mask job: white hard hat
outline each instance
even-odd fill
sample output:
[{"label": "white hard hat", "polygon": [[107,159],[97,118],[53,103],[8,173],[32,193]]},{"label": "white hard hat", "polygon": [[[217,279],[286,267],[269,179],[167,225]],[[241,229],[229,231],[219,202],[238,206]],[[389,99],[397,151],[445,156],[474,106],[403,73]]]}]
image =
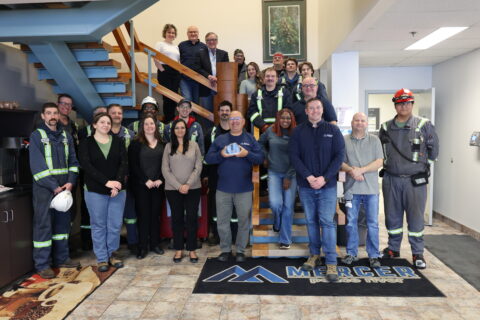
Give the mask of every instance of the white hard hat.
[{"label": "white hard hat", "polygon": [[56,195],[52,200],[50,206],[50,208],[52,208],[58,211],[63,212],[67,212],[71,207],[73,203],[73,199],[72,194],[69,190],[64,190]]},{"label": "white hard hat", "polygon": [[149,103],[155,105],[158,110],[158,105],[156,100],[152,97],[150,96],[145,97],[142,101],[141,104],[142,108],[144,106],[142,105]]}]

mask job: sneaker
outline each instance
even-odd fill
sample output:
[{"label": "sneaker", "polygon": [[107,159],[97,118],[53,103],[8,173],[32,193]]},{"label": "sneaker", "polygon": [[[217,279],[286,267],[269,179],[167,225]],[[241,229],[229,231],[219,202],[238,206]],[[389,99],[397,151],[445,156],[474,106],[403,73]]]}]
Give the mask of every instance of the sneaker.
[{"label": "sneaker", "polygon": [[321,264],[320,257],[319,255],[311,255],[307,260],[301,267],[302,270],[306,271],[310,271],[317,267]]},{"label": "sneaker", "polygon": [[50,279],[55,278],[55,274],[53,270],[51,268],[47,268],[47,269],[42,270],[38,272],[38,275],[44,279]]},{"label": "sneaker", "polygon": [[227,262],[231,256],[231,252],[222,252],[217,258],[218,261],[223,262]]},{"label": "sneaker", "polygon": [[426,267],[426,262],[424,256],[421,254],[415,254],[411,257],[413,257],[413,262],[414,266],[418,269],[425,269]]},{"label": "sneaker", "polygon": [[387,259],[396,258],[400,257],[400,252],[392,250],[387,247],[388,248],[383,249],[382,254],[382,258]]},{"label": "sneaker", "polygon": [[113,253],[109,260],[109,264],[118,269],[119,268],[123,268],[124,266],[123,261],[120,259],[114,254]]},{"label": "sneaker", "polygon": [[354,262],[358,261],[360,259],[356,256],[351,255],[347,255],[341,260],[343,264],[350,265]]},{"label": "sneaker", "polygon": [[378,258],[369,258],[369,263],[370,267],[375,268],[381,267],[381,264]]},{"label": "sneaker", "polygon": [[334,265],[327,264],[326,279],[330,282],[334,282],[338,281],[338,276],[337,267],[338,266]]},{"label": "sneaker", "polygon": [[236,262],[244,262],[246,261],[246,257],[245,257],[244,253],[237,253],[235,258]]},{"label": "sneaker", "polygon": [[109,264],[106,262],[99,262],[97,265],[98,271],[101,272],[105,272],[109,270]]},{"label": "sneaker", "polygon": [[280,243],[279,246],[280,249],[288,249],[290,248],[290,244],[282,243]]},{"label": "sneaker", "polygon": [[58,268],[80,268],[81,266],[81,264],[72,260],[69,257],[67,260],[62,263],[57,265]]}]

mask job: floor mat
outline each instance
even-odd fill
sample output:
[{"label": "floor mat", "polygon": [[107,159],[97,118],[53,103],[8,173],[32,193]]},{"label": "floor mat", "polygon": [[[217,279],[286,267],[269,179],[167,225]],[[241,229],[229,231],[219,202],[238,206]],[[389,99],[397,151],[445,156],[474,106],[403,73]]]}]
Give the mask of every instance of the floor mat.
[{"label": "floor mat", "polygon": [[477,240],[467,235],[425,235],[424,238],[426,248],[435,256],[478,290],[480,291],[480,241]]},{"label": "floor mat", "polygon": [[268,295],[335,296],[376,296],[399,297],[440,297],[444,296],[438,289],[406,260],[402,259],[383,260],[381,268],[369,268],[368,259],[361,259],[350,267],[338,265],[339,281],[335,283],[328,283],[325,278],[325,266],[319,267],[310,272],[302,271],[300,267],[306,259],[250,259],[242,263],[237,263],[233,260],[226,262],[220,262],[215,259],[211,258],[206,261],[195,287],[193,293],[238,294]]},{"label": "floor mat", "polygon": [[54,270],[57,275],[56,278],[47,280],[42,278],[36,274],[27,279],[16,288],[6,292],[0,297],[0,319],[22,320],[26,319],[33,320],[39,319],[46,320],[55,320],[62,319],[108,278],[116,269],[112,268],[107,272],[102,273],[97,271],[97,267],[88,266],[80,269],[71,269],[63,268]]}]

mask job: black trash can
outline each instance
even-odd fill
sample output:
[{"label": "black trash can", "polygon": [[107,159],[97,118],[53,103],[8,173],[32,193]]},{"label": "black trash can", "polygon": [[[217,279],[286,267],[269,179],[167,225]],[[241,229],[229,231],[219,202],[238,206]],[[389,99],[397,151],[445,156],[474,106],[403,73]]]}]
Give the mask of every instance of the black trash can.
[{"label": "black trash can", "polygon": [[[367,229],[366,224],[366,220],[365,209],[363,204],[361,204],[359,211],[358,224],[359,246],[365,246],[366,242]],[[337,246],[347,246],[347,238],[346,225],[337,225]],[[340,209],[345,213],[346,219],[346,223],[348,223],[347,212],[344,202],[340,201],[339,204]]]}]

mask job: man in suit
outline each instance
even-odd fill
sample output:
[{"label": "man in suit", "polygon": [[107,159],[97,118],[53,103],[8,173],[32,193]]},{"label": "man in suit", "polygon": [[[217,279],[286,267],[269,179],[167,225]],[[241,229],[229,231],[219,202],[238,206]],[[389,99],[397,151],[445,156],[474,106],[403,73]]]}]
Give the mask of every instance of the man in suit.
[{"label": "man in suit", "polygon": [[[216,72],[216,62],[229,62],[228,53],[223,50],[217,49],[218,37],[214,32],[208,32],[205,37],[207,48],[200,49],[196,58],[196,65],[195,70],[209,80],[212,86],[215,86],[217,81]],[[204,108],[210,111],[213,111],[213,98],[214,92],[205,86],[201,86],[200,90],[201,104]],[[206,127],[210,127],[214,124],[210,123]]]}]

